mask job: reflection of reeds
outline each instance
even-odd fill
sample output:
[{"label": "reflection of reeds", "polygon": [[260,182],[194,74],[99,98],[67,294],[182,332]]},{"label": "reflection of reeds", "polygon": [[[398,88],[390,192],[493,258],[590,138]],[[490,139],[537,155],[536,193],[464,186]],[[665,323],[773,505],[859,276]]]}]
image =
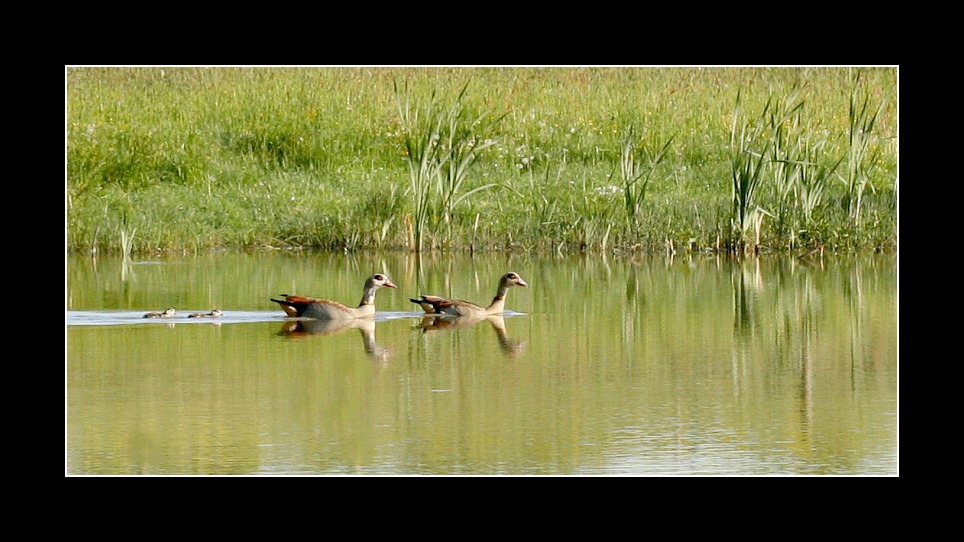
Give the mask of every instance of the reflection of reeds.
[{"label": "reflection of reeds", "polygon": [[121,247],[124,261],[127,262],[131,261],[131,256],[134,238],[137,229],[136,227],[128,231],[125,227],[120,231],[121,241]]},{"label": "reflection of reeds", "polygon": [[132,270],[132,257],[131,257],[134,238],[137,228],[133,228],[128,232],[127,227],[121,229],[120,233],[121,241],[121,248],[123,257],[121,265],[121,280],[126,282]]}]

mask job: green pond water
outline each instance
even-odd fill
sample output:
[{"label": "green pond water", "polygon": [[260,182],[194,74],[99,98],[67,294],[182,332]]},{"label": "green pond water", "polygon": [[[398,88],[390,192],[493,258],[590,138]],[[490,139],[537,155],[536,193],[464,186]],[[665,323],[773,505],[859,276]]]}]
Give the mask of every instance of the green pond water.
[{"label": "green pond water", "polygon": [[[520,254],[475,256],[387,254],[334,255],[304,252],[222,254],[137,260],[70,255],[66,258],[65,365],[65,474],[79,475],[899,475],[898,280],[896,256],[831,256],[803,261],[778,254],[739,262],[714,256],[558,257]],[[285,293],[322,297],[358,305],[364,280],[374,272],[387,273],[399,288],[378,290],[376,318],[344,327],[288,319],[271,298]],[[489,304],[500,276],[509,270],[519,273],[530,286],[509,290],[506,316],[467,323],[424,322],[412,296],[434,294]],[[143,319],[144,312],[178,309],[173,319]],[[187,318],[187,313],[222,309],[221,318]]]}]

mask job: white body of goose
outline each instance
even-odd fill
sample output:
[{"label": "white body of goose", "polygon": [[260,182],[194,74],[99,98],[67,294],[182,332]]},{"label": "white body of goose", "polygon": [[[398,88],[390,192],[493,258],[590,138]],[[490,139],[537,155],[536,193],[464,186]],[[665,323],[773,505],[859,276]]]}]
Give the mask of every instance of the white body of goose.
[{"label": "white body of goose", "polygon": [[374,316],[376,311],[374,303],[376,291],[382,287],[396,288],[397,287],[385,274],[377,273],[367,279],[360,304],[356,307],[351,307],[336,301],[309,297],[283,294],[284,299],[272,299],[270,300],[280,304],[287,315],[294,317],[307,317],[325,320],[335,320],[361,318]]},{"label": "white body of goose", "polygon": [[515,272],[509,272],[501,277],[496,295],[489,306],[485,307],[468,301],[455,299],[448,299],[432,295],[423,295],[418,298],[409,299],[414,303],[420,305],[427,314],[442,314],[460,317],[477,318],[500,314],[504,312],[507,293],[510,287],[517,286],[528,287],[527,283]]}]

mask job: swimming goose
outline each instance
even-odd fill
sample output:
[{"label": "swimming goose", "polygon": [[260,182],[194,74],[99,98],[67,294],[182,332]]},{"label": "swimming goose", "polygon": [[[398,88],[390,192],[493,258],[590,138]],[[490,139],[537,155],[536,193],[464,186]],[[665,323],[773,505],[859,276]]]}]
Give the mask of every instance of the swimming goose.
[{"label": "swimming goose", "polygon": [[220,309],[214,309],[209,313],[205,313],[197,312],[189,314],[187,318],[213,317],[219,317],[223,314]]},{"label": "swimming goose", "polygon": [[528,287],[527,283],[515,272],[509,272],[501,277],[497,293],[488,307],[484,307],[468,301],[447,299],[432,295],[423,295],[416,299],[409,299],[414,303],[420,305],[427,314],[444,314],[461,317],[481,317],[503,313],[508,289],[513,286]]},{"label": "swimming goose", "polygon": [[150,312],[145,314],[142,318],[171,318],[176,314],[176,310],[173,308],[168,308],[162,312]]},{"label": "swimming goose", "polygon": [[377,273],[366,279],[363,295],[358,307],[350,307],[337,301],[301,296],[284,294],[284,299],[270,299],[279,304],[288,316],[305,317],[328,320],[349,319],[373,316],[376,312],[374,303],[376,291],[382,287],[396,288],[397,287],[385,274]]}]

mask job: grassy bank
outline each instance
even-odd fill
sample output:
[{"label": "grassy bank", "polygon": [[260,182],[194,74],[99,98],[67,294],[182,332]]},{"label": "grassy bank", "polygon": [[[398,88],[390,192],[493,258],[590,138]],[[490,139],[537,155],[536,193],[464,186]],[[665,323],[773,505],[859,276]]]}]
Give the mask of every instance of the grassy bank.
[{"label": "grassy bank", "polygon": [[67,68],[66,73],[66,208],[68,251],[200,251],[219,248],[310,247],[334,250],[365,249],[599,251],[706,250],[738,252],[753,250],[807,251],[819,247],[849,251],[895,249],[897,241],[897,69],[891,68],[120,68]]}]

